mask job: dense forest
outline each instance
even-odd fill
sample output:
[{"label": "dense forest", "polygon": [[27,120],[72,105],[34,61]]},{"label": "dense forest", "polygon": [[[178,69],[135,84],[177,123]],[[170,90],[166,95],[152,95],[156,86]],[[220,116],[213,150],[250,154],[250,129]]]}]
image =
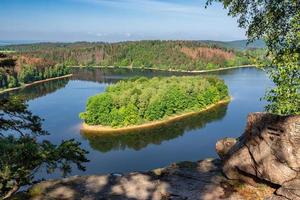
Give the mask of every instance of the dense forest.
[{"label": "dense forest", "polygon": [[8,54],[0,53],[0,90],[2,89],[11,88],[19,86],[23,84],[27,84],[32,82],[65,75],[69,73],[69,69],[63,65],[59,64],[50,63],[43,59],[23,56],[19,55],[19,56]]},{"label": "dense forest", "polygon": [[66,43],[44,43],[17,45],[13,45],[0,47],[0,50],[13,51],[15,55],[19,55],[46,60],[53,63],[59,64],[63,64],[67,66],[126,66],[144,68],[194,70],[213,69],[223,67],[235,66],[253,64],[256,59],[263,60],[263,51],[257,53],[257,49],[237,50],[227,47],[221,43],[209,41],[143,41],[129,42],[107,43],[98,42],[92,43],[88,42]]},{"label": "dense forest", "polygon": [[203,77],[198,76],[192,77],[185,76],[179,77],[172,76],[174,77],[157,77],[149,79],[144,77],[138,78],[133,78],[128,80],[122,81],[108,87],[105,92],[89,98],[87,102],[86,112],[81,113],[80,116],[88,125],[99,125],[117,127],[140,124],[152,121],[163,119],[169,116],[180,114],[192,111],[199,111],[210,105],[225,99],[228,98],[228,88],[223,81],[213,76]]}]

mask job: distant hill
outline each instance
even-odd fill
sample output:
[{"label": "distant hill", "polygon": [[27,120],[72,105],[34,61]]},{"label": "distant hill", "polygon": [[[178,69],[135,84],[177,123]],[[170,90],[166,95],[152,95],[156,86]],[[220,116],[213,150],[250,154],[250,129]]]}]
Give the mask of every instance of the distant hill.
[{"label": "distant hill", "polygon": [[21,63],[20,66],[31,66],[40,68],[44,68],[42,63],[47,63],[47,66],[51,64],[62,64],[68,66],[112,66],[161,69],[166,70],[203,70],[245,65],[250,65],[255,63],[259,60],[265,60],[264,55],[264,49],[255,49],[262,46],[261,42],[257,42],[247,47],[245,40],[241,41],[224,42],[218,41],[204,41],[168,40],[145,40],[143,41],[131,41],[111,43],[99,42],[85,42],[63,43],[38,43],[1,46],[0,51],[8,52],[18,58],[18,63]]},{"label": "distant hill", "polygon": [[15,54],[24,57],[28,60],[42,59],[51,63],[55,63],[64,64],[68,66],[123,66],[147,68],[194,70],[214,69],[218,68],[235,66],[252,64],[251,57],[247,52],[238,51],[231,48],[226,47],[227,43],[212,41],[171,41],[150,40],[146,41],[132,41],[112,43],[96,42],[55,43],[42,43],[14,45],[0,47],[0,50],[8,50],[16,52]]},{"label": "distant hill", "polygon": [[[228,48],[230,48],[238,50],[243,50],[253,48],[264,48],[265,46],[265,44],[263,40],[257,40],[247,45],[247,40],[237,40],[225,42],[225,41],[205,40],[199,40],[198,42],[209,44],[214,44],[222,46]],[[63,45],[72,44],[80,44],[99,43],[105,43],[103,42],[81,42],[67,43],[61,42],[57,43],[53,42],[46,42],[34,40],[0,40],[0,46],[20,45],[27,44],[52,44],[54,46],[58,44],[65,44]]]},{"label": "distant hill", "polygon": [[14,45],[27,44],[31,44],[40,42],[42,41],[30,40],[0,40],[0,46]]},{"label": "distant hill", "polygon": [[229,41],[227,42],[223,41],[205,40],[200,41],[209,44],[214,44],[228,48],[238,50],[254,49],[258,49],[266,47],[265,46],[265,42],[262,40],[257,40],[247,45],[247,40],[239,40]]},{"label": "distant hill", "polygon": [[262,40],[257,40],[247,45],[247,40],[237,40],[235,41],[223,42],[225,45],[225,47],[241,50],[253,48],[264,48],[265,46],[265,42]]}]

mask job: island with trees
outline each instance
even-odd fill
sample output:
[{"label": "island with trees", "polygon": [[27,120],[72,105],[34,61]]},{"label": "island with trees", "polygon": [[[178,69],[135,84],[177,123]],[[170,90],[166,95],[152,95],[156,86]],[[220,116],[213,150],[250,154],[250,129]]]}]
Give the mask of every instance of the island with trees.
[{"label": "island with trees", "polygon": [[80,114],[80,118],[84,120],[82,130],[108,131],[115,130],[121,130],[135,128],[144,128],[166,122],[175,118],[182,117],[193,113],[202,111],[212,107],[217,104],[228,102],[230,98],[228,93],[228,89],[224,81],[212,76],[195,76],[191,77],[187,76],[177,77],[157,77],[153,78],[139,77],[121,81],[108,87],[105,92],[89,98],[87,103],[86,111]]}]

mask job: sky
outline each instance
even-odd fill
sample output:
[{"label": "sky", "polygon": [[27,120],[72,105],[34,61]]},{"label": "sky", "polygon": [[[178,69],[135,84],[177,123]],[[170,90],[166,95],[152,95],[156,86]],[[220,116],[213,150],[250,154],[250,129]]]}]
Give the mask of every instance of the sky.
[{"label": "sky", "polygon": [[215,40],[228,41],[241,39],[245,39],[245,31],[239,28],[235,19],[227,15],[227,10],[225,10],[221,4],[215,3],[206,9],[205,6],[205,0],[0,0],[0,40],[23,40],[46,41],[105,41],[109,42],[135,40],[150,40],[154,39],[169,40]]}]

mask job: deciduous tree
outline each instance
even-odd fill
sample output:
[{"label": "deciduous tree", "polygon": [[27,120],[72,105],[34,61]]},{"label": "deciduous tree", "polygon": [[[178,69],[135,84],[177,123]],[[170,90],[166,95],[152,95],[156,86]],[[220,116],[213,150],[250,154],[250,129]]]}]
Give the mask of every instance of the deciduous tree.
[{"label": "deciduous tree", "polygon": [[207,0],[207,6],[213,2],[221,2],[228,11],[229,16],[237,17],[239,26],[246,29],[249,42],[251,42],[257,39],[264,39],[266,43],[268,54],[272,62],[269,68],[270,79],[275,83],[275,87],[266,93],[265,98],[269,103],[266,107],[267,111],[284,115],[289,114],[300,114],[300,0],[234,0]]},{"label": "deciduous tree", "polygon": [[85,170],[83,163],[88,161],[85,156],[87,152],[80,148],[80,144],[74,140],[67,140],[58,145],[55,145],[48,141],[39,139],[39,136],[47,135],[48,133],[42,129],[42,119],[28,111],[27,106],[20,98],[13,97],[13,98],[0,100],[0,184],[0,199],[4,199],[9,197],[16,192],[17,192],[20,187],[33,184],[36,180],[34,176],[37,171],[42,168],[46,169],[49,174],[56,169],[58,169],[65,175],[71,171],[71,165],[74,164],[81,170]]}]

